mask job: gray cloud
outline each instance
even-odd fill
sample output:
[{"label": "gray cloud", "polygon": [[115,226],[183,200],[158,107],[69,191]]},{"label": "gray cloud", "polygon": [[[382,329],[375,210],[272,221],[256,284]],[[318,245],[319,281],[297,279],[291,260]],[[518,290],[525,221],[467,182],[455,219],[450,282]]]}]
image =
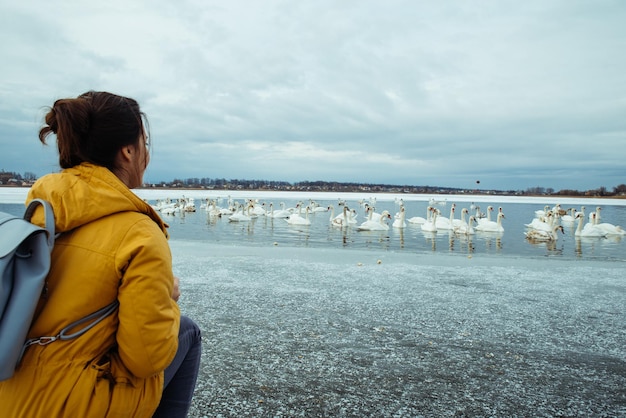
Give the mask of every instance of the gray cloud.
[{"label": "gray cloud", "polygon": [[551,1],[456,2],[440,4],[425,1],[293,2],[276,0],[263,2],[163,1],[129,4],[119,1],[87,5],[76,0],[57,5],[39,1],[4,6],[0,33],[6,41],[0,47],[5,63],[0,69],[0,169],[43,173],[55,170],[51,150],[40,151],[36,135],[44,107],[60,97],[75,96],[89,89],[106,90],[136,98],[149,116],[155,151],[145,180],[156,181],[192,177],[248,178],[291,181],[320,180],[472,187],[478,179],[485,188],[520,189],[536,186],[581,189],[611,187],[626,182],[624,159],[626,127],[626,58],[622,52],[626,37],[626,8],[619,2]]}]

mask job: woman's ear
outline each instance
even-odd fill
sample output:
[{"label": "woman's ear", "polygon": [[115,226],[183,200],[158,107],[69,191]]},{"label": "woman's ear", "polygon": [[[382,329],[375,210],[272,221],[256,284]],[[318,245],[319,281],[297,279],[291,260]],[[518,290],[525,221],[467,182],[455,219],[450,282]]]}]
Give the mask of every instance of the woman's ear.
[{"label": "woman's ear", "polygon": [[132,155],[134,151],[130,146],[125,146],[120,149],[120,157],[121,157],[123,161],[128,161],[129,163],[132,159]]}]

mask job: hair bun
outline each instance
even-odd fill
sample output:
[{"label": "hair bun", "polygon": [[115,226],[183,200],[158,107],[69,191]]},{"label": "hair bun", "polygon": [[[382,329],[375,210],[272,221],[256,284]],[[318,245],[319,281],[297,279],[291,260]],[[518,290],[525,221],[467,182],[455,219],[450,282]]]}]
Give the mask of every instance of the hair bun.
[{"label": "hair bun", "polygon": [[57,112],[56,112],[54,107],[52,107],[52,108],[46,116],[46,120],[45,121],[49,128],[51,132],[55,134],[56,135],[58,131],[58,127]]}]

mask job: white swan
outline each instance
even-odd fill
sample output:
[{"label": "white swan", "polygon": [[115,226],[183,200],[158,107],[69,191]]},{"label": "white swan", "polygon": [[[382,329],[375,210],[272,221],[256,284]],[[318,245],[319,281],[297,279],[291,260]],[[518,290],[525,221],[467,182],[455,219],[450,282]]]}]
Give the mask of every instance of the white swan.
[{"label": "white swan", "polygon": [[369,219],[357,227],[358,230],[363,231],[367,230],[370,231],[385,231],[389,229],[389,226],[385,222],[386,219],[391,219],[390,213],[385,209],[380,215],[379,220],[373,220]]},{"label": "white swan", "polygon": [[275,217],[276,209],[275,211],[273,202],[270,202],[266,215],[266,217],[270,218],[274,218]]},{"label": "white swan", "polygon": [[165,207],[161,209],[161,213],[165,215],[173,215],[182,211],[178,203],[176,203],[169,206]]},{"label": "white swan", "polygon": [[297,212],[298,214],[302,215],[302,211],[303,203],[302,201],[299,201],[296,205],[295,207],[290,207],[285,209],[290,215]]},{"label": "white swan", "polygon": [[454,230],[454,217],[456,205],[454,203],[451,205],[449,218],[442,217],[440,211],[437,209],[435,209],[437,212],[436,224],[437,230]]},{"label": "white swan", "polygon": [[486,217],[479,217],[477,213],[476,217],[475,215],[478,225],[485,223],[488,223],[495,222],[491,220],[491,212],[493,212],[494,208],[490,204],[487,209]]},{"label": "white swan", "polygon": [[320,204],[311,199],[309,201],[309,207],[313,208],[311,210],[312,213],[319,212],[326,212],[328,211],[328,207],[320,205]]},{"label": "white swan", "polygon": [[560,225],[555,225],[551,231],[549,231],[534,229],[524,233],[526,237],[529,241],[538,242],[543,242],[554,241],[558,240],[558,231],[564,234],[564,228]]},{"label": "white swan", "polygon": [[302,217],[299,212],[291,214],[286,220],[287,223],[291,225],[302,225],[306,226],[311,225],[311,221],[308,219],[308,215],[311,209],[307,206],[305,210],[305,217]]},{"label": "white swan", "polygon": [[429,218],[424,223],[420,225],[422,231],[427,232],[437,232],[437,227],[436,223],[437,215],[437,210],[431,207],[429,207],[431,214]]},{"label": "white swan", "polygon": [[400,210],[400,211],[396,216],[392,225],[395,228],[404,228],[406,227],[405,216],[405,207],[401,205]]},{"label": "white swan", "polygon": [[574,223],[577,210],[574,208],[569,208],[566,214],[565,214],[560,217],[562,225],[563,224],[570,225]]},{"label": "white swan", "polygon": [[266,210],[265,209],[266,203],[264,202],[259,205],[254,203],[255,202],[250,202],[250,213],[251,215],[262,216],[266,216],[267,214]]},{"label": "white swan", "polygon": [[436,215],[435,223],[437,230],[452,230],[453,228],[451,221],[454,215],[454,207],[452,207],[450,213],[451,213],[450,218],[446,218],[442,216],[441,217],[441,212],[437,209],[434,210],[437,216]]},{"label": "white swan", "polygon": [[231,215],[235,213],[233,209],[229,208],[220,208],[218,211],[218,216],[222,217],[223,216]]},{"label": "white swan", "polygon": [[458,219],[452,218],[452,220],[453,228],[457,228],[468,224],[465,218],[469,213],[469,210],[466,208],[462,208],[461,213],[460,219]]},{"label": "white swan", "polygon": [[475,231],[473,225],[476,221],[474,215],[470,216],[468,222],[462,223],[456,226],[455,227],[454,231],[456,234],[467,235],[471,235],[475,234]]},{"label": "white swan", "polygon": [[269,216],[273,218],[288,218],[291,214],[291,212],[286,209],[285,208],[285,203],[281,201],[280,205],[281,209],[273,209],[273,203],[270,204],[271,208],[271,210]]},{"label": "white swan", "polygon": [[604,232],[608,235],[626,235],[626,231],[620,226],[609,223],[596,223],[595,226]]},{"label": "white swan", "polygon": [[329,220],[332,226],[339,227],[345,227],[349,225],[349,221],[348,208],[346,205],[343,205],[343,211],[341,214],[334,216],[334,207],[332,204],[328,206],[328,210],[331,212]]},{"label": "white swan", "polygon": [[182,205],[185,212],[196,212],[196,209],[195,200],[193,197],[185,198],[185,195],[181,200]]},{"label": "white swan", "polygon": [[470,211],[466,208],[461,209],[461,214],[460,219],[453,219],[453,229],[455,233],[460,228],[465,228],[468,226],[468,222],[467,222],[465,217],[469,212]]},{"label": "white swan", "polygon": [[548,211],[545,216],[533,218],[531,222],[523,225],[526,227],[532,229],[539,230],[547,232],[551,232],[555,224],[554,221],[554,217],[552,211]]},{"label": "white swan", "polygon": [[[595,224],[599,223],[599,222],[601,218],[601,207],[597,206],[595,212],[590,212],[588,216],[589,216],[589,220],[590,222],[592,221],[592,217],[594,217],[593,223]],[[594,216],[595,214],[595,218]]]},{"label": "white swan", "polygon": [[209,216],[210,217],[215,217],[219,216],[219,211],[221,208],[217,205],[215,200],[211,199],[207,201],[205,206],[205,210]]},{"label": "white swan", "polygon": [[348,223],[351,224],[357,224],[357,219],[358,215],[356,210],[353,208],[354,209],[350,209],[348,215]]},{"label": "white swan", "polygon": [[427,214],[426,218],[418,216],[411,217],[406,220],[408,223],[415,224],[422,224],[428,220],[426,219],[430,219],[431,213],[431,208],[429,205],[426,210]]},{"label": "white swan", "polygon": [[534,211],[534,215],[536,218],[540,218],[545,216],[549,209],[550,208],[549,205],[545,205],[543,209],[537,210]]},{"label": "white swan", "polygon": [[562,209],[561,204],[559,203],[557,203],[551,210],[555,217],[559,218],[561,216],[567,213],[566,212],[566,211]]},{"label": "white swan", "polygon": [[476,231],[485,232],[504,232],[504,229],[502,225],[502,221],[505,216],[503,212],[499,211],[496,222],[492,221],[486,222],[479,222],[475,229]]},{"label": "white swan", "polygon": [[436,199],[431,197],[429,200],[429,205],[433,206],[436,205],[445,206],[447,202],[447,198],[445,198],[442,200],[436,200]]},{"label": "white swan", "polygon": [[365,211],[366,211],[367,216],[368,220],[375,221],[379,221],[382,215],[383,214],[375,212],[375,207],[371,206],[367,206]]},{"label": "white swan", "polygon": [[236,212],[229,216],[229,222],[244,222],[249,221],[253,218],[249,215],[249,210],[246,210],[244,213],[244,206],[243,204],[239,204],[238,210]]},{"label": "white swan", "polygon": [[576,217],[577,217],[579,221],[575,234],[576,237],[606,237],[607,234],[599,228],[594,224],[595,213],[592,213],[592,221],[584,224],[584,215],[579,212]]}]

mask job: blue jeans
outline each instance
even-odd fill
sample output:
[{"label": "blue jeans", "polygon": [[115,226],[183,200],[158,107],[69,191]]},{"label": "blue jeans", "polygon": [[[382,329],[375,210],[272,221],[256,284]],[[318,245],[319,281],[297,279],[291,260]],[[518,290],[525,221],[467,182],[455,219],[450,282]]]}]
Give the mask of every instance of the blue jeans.
[{"label": "blue jeans", "polygon": [[162,398],[158,407],[153,417],[182,418],[186,417],[190,406],[197,379],[201,354],[201,333],[199,328],[195,322],[186,316],[181,316],[180,320],[179,339],[178,349],[174,359],[170,365],[165,369],[164,376],[164,386]]}]

